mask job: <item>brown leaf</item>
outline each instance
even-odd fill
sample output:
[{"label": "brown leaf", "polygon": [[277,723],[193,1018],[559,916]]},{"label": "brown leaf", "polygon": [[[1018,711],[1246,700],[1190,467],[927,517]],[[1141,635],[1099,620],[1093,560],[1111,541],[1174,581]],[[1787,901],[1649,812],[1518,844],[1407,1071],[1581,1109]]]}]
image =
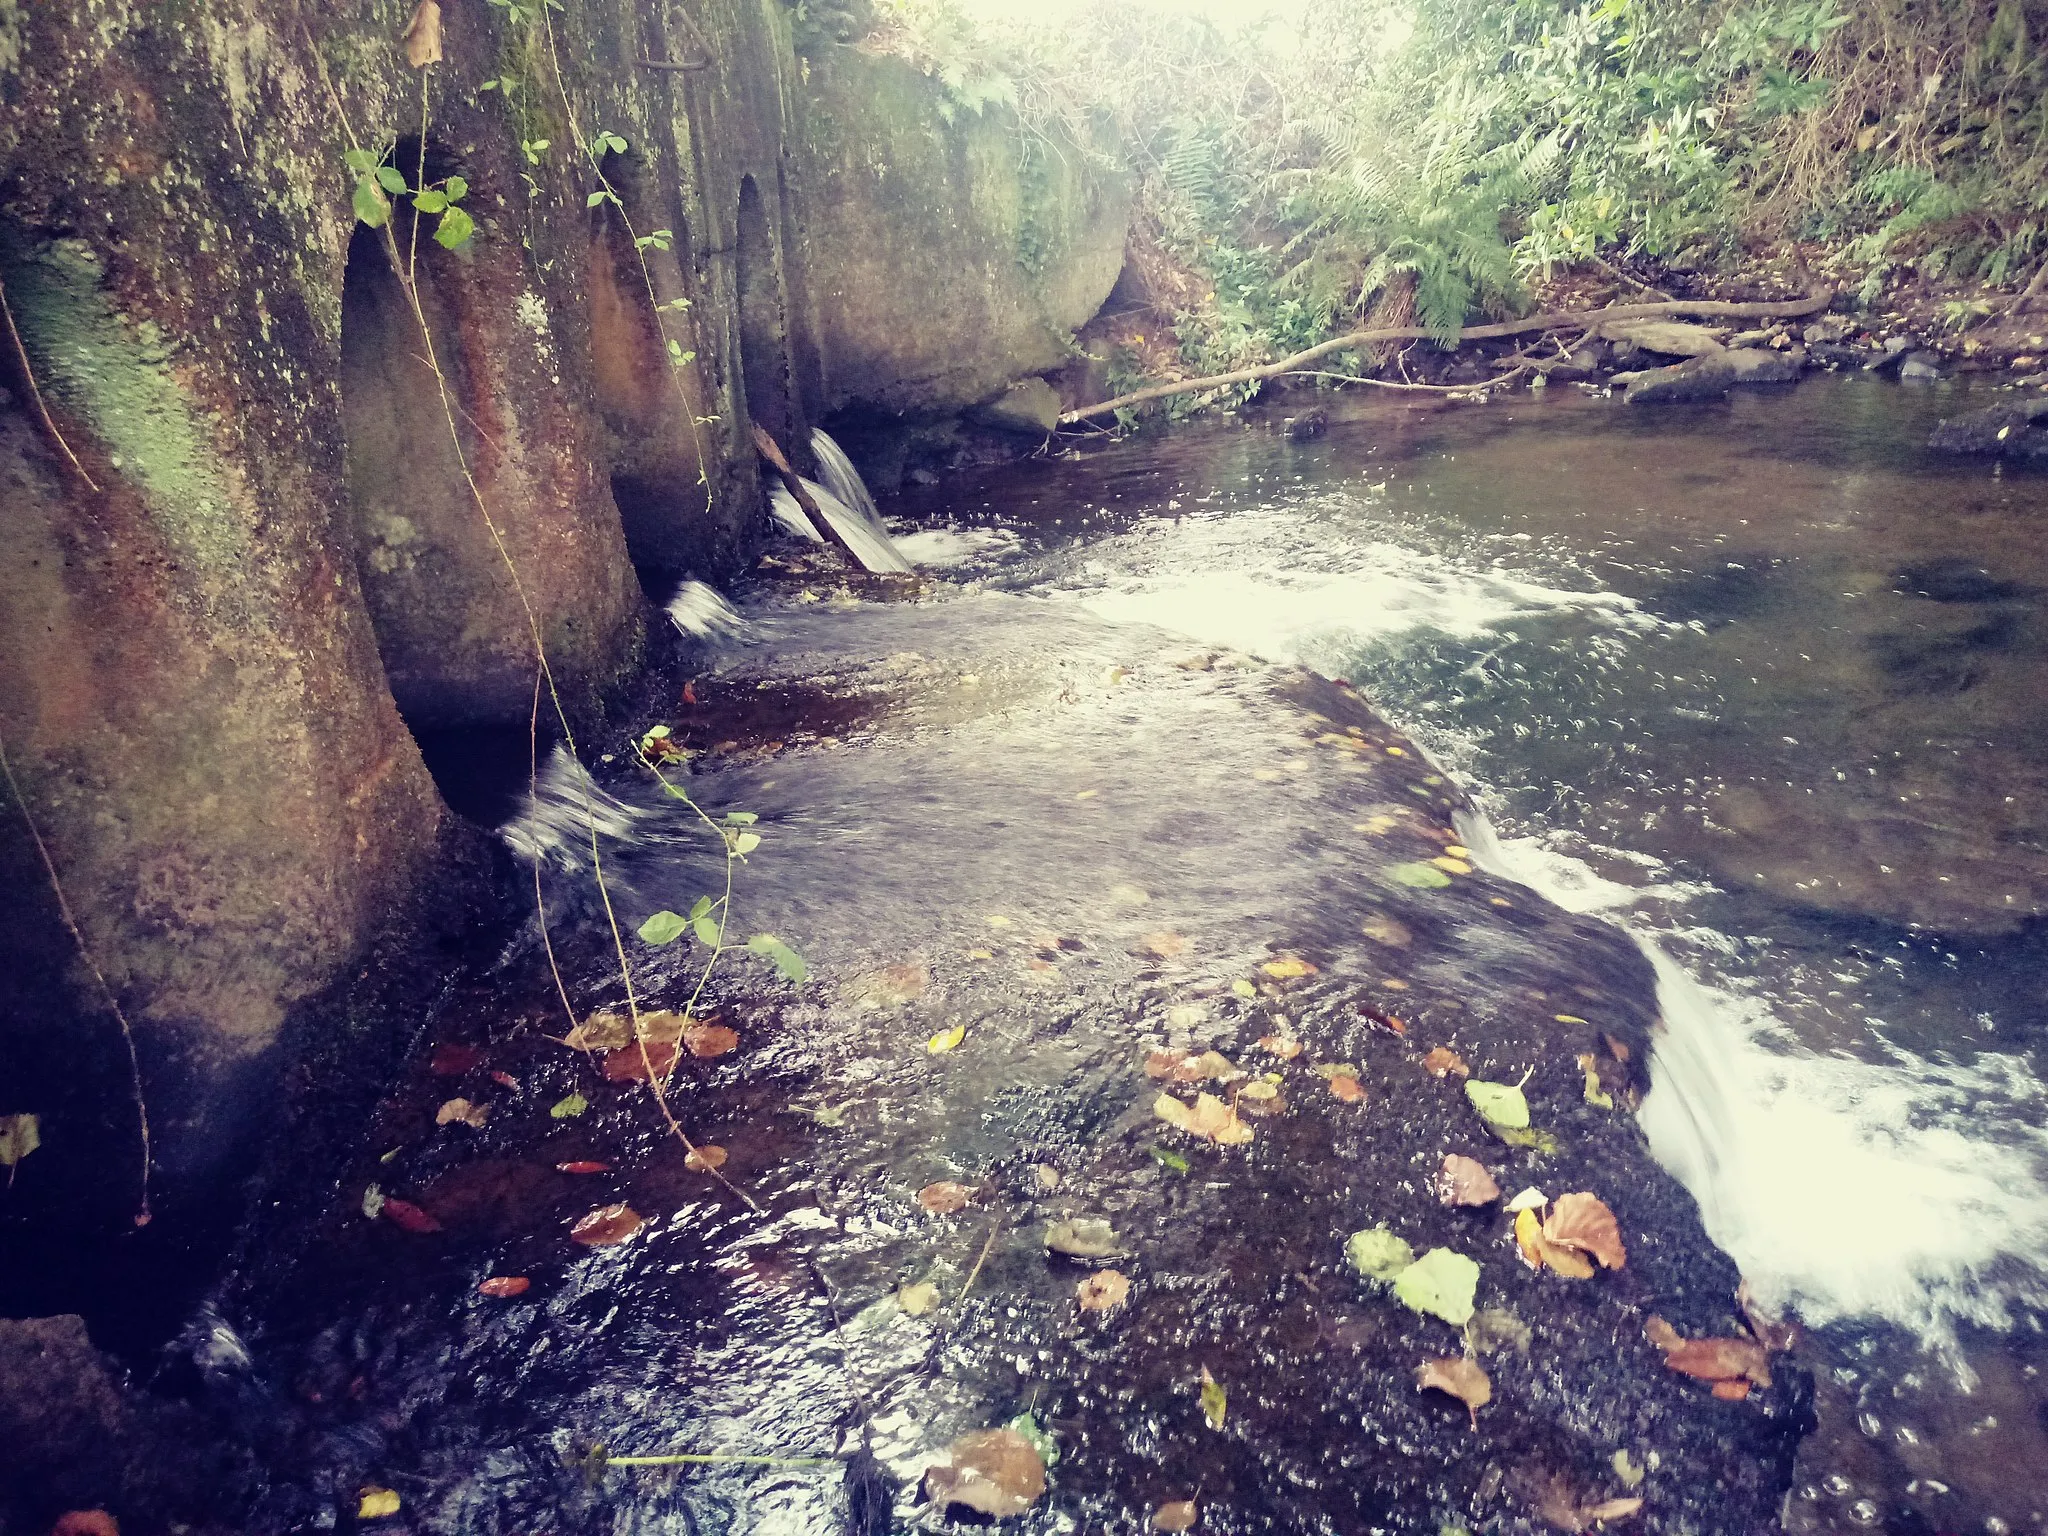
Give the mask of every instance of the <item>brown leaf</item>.
[{"label": "brown leaf", "polygon": [[1713,1396],[1721,1400],[1740,1401],[1745,1400],[1751,1391],[1751,1383],[1745,1379],[1725,1380],[1713,1380],[1710,1389]]},{"label": "brown leaf", "polygon": [[471,1044],[445,1043],[436,1047],[429,1060],[429,1071],[438,1076],[461,1076],[476,1067],[482,1059],[482,1050]]},{"label": "brown leaf", "polygon": [[1123,1304],[1128,1295],[1130,1283],[1127,1277],[1115,1269],[1104,1269],[1089,1275],[1077,1284],[1076,1293],[1079,1306],[1085,1311],[1109,1311]]},{"label": "brown leaf", "polygon": [[1429,1051],[1423,1059],[1423,1066],[1433,1076],[1442,1077],[1453,1074],[1461,1078],[1470,1077],[1470,1068],[1458,1053],[1446,1047],[1438,1046]]},{"label": "brown leaf", "polygon": [[1575,1249],[1594,1256],[1604,1268],[1619,1269],[1625,1266],[1625,1252],[1615,1216],[1606,1204],[1590,1193],[1578,1192],[1560,1195],[1543,1225],[1542,1235],[1546,1243]]},{"label": "brown leaf", "polygon": [[619,1203],[591,1210],[572,1226],[570,1236],[576,1242],[592,1247],[612,1246],[624,1242],[644,1226],[644,1219],[626,1203]]},{"label": "brown leaf", "polygon": [[489,1105],[473,1103],[466,1098],[457,1097],[446,1101],[438,1107],[435,1118],[437,1126],[458,1122],[480,1129],[485,1124],[489,1111]]},{"label": "brown leaf", "polygon": [[408,64],[416,69],[443,61],[441,11],[435,0],[420,0],[402,37]]},{"label": "brown leaf", "polygon": [[1147,1076],[1154,1079],[1166,1078],[1172,1075],[1186,1058],[1186,1052],[1156,1049],[1149,1052],[1143,1065]]},{"label": "brown leaf", "polygon": [[936,1214],[949,1214],[963,1209],[974,1199],[976,1191],[973,1187],[951,1181],[937,1181],[919,1189],[916,1200],[926,1211]]},{"label": "brown leaf", "polygon": [[119,1525],[114,1516],[102,1509],[67,1511],[60,1515],[52,1526],[50,1536],[119,1536]]},{"label": "brown leaf", "polygon": [[591,1175],[609,1171],[611,1164],[598,1160],[576,1160],[558,1163],[556,1167],[559,1172],[577,1175]]},{"label": "brown leaf", "polygon": [[1139,942],[1141,947],[1161,959],[1173,958],[1185,952],[1188,947],[1188,940],[1177,932],[1160,932],[1144,936]]},{"label": "brown leaf", "polygon": [[1340,1073],[1332,1076],[1328,1079],[1329,1090],[1339,1099],[1348,1103],[1359,1102],[1366,1097],[1365,1091],[1356,1078],[1349,1074]]},{"label": "brown leaf", "polygon": [[604,1076],[611,1081],[648,1081],[667,1078],[679,1055],[674,1043],[650,1042],[644,1046],[638,1043],[607,1052],[604,1059]]},{"label": "brown leaf", "polygon": [[1179,1500],[1163,1504],[1153,1515],[1150,1523],[1153,1530],[1165,1533],[1175,1533],[1186,1532],[1194,1527],[1199,1517],[1198,1505],[1192,1500]]},{"label": "brown leaf", "polygon": [[380,1214],[407,1232],[418,1234],[427,1234],[442,1231],[442,1224],[430,1214],[413,1203],[393,1197],[387,1197],[382,1203]]},{"label": "brown leaf", "polygon": [[1301,1041],[1289,1035],[1277,1034],[1260,1037],[1257,1043],[1260,1047],[1282,1060],[1291,1060],[1300,1055],[1304,1047]]},{"label": "brown leaf", "polygon": [[1501,1191],[1492,1174],[1475,1159],[1458,1154],[1447,1154],[1443,1161],[1437,1184],[1439,1198],[1445,1205],[1478,1206],[1500,1199]]},{"label": "brown leaf", "polygon": [[685,1167],[691,1171],[702,1172],[715,1171],[726,1163],[728,1156],[726,1148],[713,1144],[694,1146],[685,1156]]},{"label": "brown leaf", "polygon": [[1012,1429],[978,1431],[961,1437],[948,1448],[945,1461],[925,1469],[925,1490],[933,1502],[942,1506],[957,1504],[999,1519],[1022,1513],[1044,1494],[1046,1485],[1044,1463],[1029,1441]]},{"label": "brown leaf", "polygon": [[1209,1050],[1186,1056],[1168,1073],[1171,1081],[1186,1083],[1214,1079],[1227,1081],[1247,1075],[1217,1051]]},{"label": "brown leaf", "polygon": [[1580,1519],[1588,1524],[1598,1524],[1624,1518],[1637,1512],[1645,1501],[1640,1497],[1624,1497],[1607,1500],[1579,1511]]},{"label": "brown leaf", "polygon": [[481,1294],[489,1297],[502,1299],[515,1297],[524,1294],[531,1286],[530,1278],[522,1276],[489,1277],[479,1284],[478,1289]]},{"label": "brown leaf", "polygon": [[1738,1396],[1746,1396],[1748,1383],[1767,1388],[1771,1383],[1770,1365],[1763,1347],[1752,1339],[1731,1337],[1682,1338],[1667,1321],[1654,1315],[1645,1327],[1649,1340],[1663,1351],[1667,1368],[1704,1380],[1716,1382],[1744,1382],[1744,1390]]},{"label": "brown leaf", "polygon": [[608,1050],[623,1047],[633,1040],[632,1022],[623,1015],[610,1012],[592,1013],[583,1023],[571,1029],[563,1039],[563,1043],[577,1050]]},{"label": "brown leaf", "polygon": [[1235,1145],[1249,1142],[1253,1136],[1252,1128],[1242,1122],[1233,1106],[1214,1095],[1204,1092],[1199,1093],[1184,1128],[1193,1134],[1221,1145]]},{"label": "brown leaf", "polygon": [[692,1055],[701,1058],[714,1058],[728,1053],[738,1047],[741,1039],[735,1031],[725,1026],[692,1021],[683,1031],[682,1040]]},{"label": "brown leaf", "polygon": [[929,975],[923,966],[909,961],[889,966],[859,979],[849,989],[850,999],[858,1005],[869,1008],[894,1007],[916,1000],[925,993],[929,984]]},{"label": "brown leaf", "polygon": [[1492,1395],[1490,1377],[1476,1361],[1465,1357],[1429,1359],[1416,1368],[1418,1389],[1433,1389],[1443,1391],[1466,1405],[1475,1430],[1477,1408],[1488,1405]]}]

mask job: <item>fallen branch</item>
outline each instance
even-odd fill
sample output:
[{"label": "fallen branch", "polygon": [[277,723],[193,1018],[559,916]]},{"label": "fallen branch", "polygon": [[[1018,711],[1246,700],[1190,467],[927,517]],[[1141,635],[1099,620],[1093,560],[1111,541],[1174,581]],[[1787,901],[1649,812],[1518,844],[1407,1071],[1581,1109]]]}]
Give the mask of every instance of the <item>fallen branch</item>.
[{"label": "fallen branch", "polygon": [[857,571],[867,568],[825,515],[774,439],[757,423],[753,428],[753,440],[758,453],[773,468],[808,519],[824,541],[839,548]]},{"label": "fallen branch", "polygon": [[[1683,301],[1607,306],[1596,310],[1550,312],[1520,320],[1464,328],[1451,339],[1451,346],[1557,328],[1587,329],[1611,321],[1682,315],[1703,318],[1752,319],[1804,317],[1824,310],[1834,295],[1823,290],[1798,300],[1754,302]],[[1205,377],[1148,386],[1102,402],[1066,412],[1058,420],[1063,426],[1148,401],[1186,393],[1263,380],[1303,371],[1308,364],[1336,352],[1384,341],[1429,339],[1435,334],[1421,326],[1363,329],[1324,342],[1274,363]]]}]

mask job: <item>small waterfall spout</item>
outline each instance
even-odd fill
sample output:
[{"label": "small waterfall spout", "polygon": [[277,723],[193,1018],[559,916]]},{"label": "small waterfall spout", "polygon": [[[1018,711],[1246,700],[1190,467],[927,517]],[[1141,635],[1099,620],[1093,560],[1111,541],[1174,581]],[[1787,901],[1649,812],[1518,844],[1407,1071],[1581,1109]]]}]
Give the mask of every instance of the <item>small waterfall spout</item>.
[{"label": "small waterfall spout", "polygon": [[[828,521],[865,569],[871,572],[907,572],[913,569],[885,530],[872,497],[840,446],[821,429],[812,432],[811,445],[825,482],[803,479],[803,485]],[[819,536],[787,487],[777,486],[771,492],[771,508],[778,521],[798,536],[819,542]]]}]

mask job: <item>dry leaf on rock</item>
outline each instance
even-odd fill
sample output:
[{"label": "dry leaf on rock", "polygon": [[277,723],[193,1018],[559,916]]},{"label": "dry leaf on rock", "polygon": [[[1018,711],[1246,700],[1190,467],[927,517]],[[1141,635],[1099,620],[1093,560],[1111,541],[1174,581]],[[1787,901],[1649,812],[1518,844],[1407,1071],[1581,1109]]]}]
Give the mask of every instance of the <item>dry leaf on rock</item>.
[{"label": "dry leaf on rock", "polygon": [[1606,1269],[1619,1269],[1625,1266],[1625,1251],[1614,1214],[1603,1202],[1587,1191],[1560,1195],[1543,1225],[1542,1236],[1546,1244],[1571,1248],[1591,1255]]},{"label": "dry leaf on rock", "polygon": [[436,1233],[442,1230],[442,1224],[430,1214],[415,1204],[395,1197],[386,1197],[381,1203],[380,1214],[407,1232],[418,1234]]},{"label": "dry leaf on rock", "polygon": [[1429,1051],[1423,1059],[1423,1066],[1433,1076],[1441,1077],[1455,1075],[1461,1078],[1469,1077],[1470,1068],[1458,1053],[1446,1047],[1438,1046]]},{"label": "dry leaf on rock", "polygon": [[912,963],[900,963],[886,967],[855,982],[849,990],[849,996],[857,1005],[868,1008],[893,1007],[912,1001],[922,996],[929,986],[929,975],[923,966]]},{"label": "dry leaf on rock", "polygon": [[1664,1319],[1653,1315],[1645,1328],[1649,1340],[1663,1351],[1667,1368],[1716,1384],[1716,1395],[1737,1399],[1747,1396],[1750,1386],[1768,1387],[1772,1381],[1766,1350],[1753,1339],[1736,1337],[1710,1337],[1685,1339]]},{"label": "dry leaf on rock", "polygon": [[365,1485],[359,1489],[358,1520],[364,1520],[384,1518],[399,1513],[401,1506],[400,1494],[390,1489],[374,1485]]},{"label": "dry leaf on rock", "polygon": [[740,1042],[737,1032],[726,1026],[691,1020],[682,1030],[682,1042],[692,1055],[699,1058],[714,1058],[728,1053],[737,1048]]},{"label": "dry leaf on rock", "polygon": [[1532,1491],[1537,1515],[1549,1524],[1576,1536],[1604,1523],[1625,1518],[1637,1512],[1644,1502],[1640,1497],[1615,1498],[1583,1506],[1565,1478],[1551,1473]]},{"label": "dry leaf on rock", "polygon": [[1220,1431],[1224,1426],[1227,1410],[1227,1390],[1215,1380],[1207,1368],[1202,1367],[1199,1400],[1203,1414],[1211,1429]]},{"label": "dry leaf on rock", "polygon": [[1166,1533],[1179,1533],[1191,1530],[1197,1523],[1199,1516],[1198,1505],[1192,1500],[1177,1500],[1161,1505],[1151,1517],[1150,1526],[1155,1531]]},{"label": "dry leaf on rock", "polygon": [[415,69],[441,62],[443,57],[442,46],[441,10],[437,0],[420,0],[402,37],[408,64]]},{"label": "dry leaf on rock", "polygon": [[644,1226],[644,1220],[629,1204],[618,1203],[593,1210],[578,1220],[572,1227],[570,1235],[573,1240],[586,1246],[597,1247],[613,1246],[624,1242]]},{"label": "dry leaf on rock", "polygon": [[961,1210],[972,1201],[975,1195],[975,1188],[953,1181],[936,1181],[920,1189],[916,1195],[917,1203],[926,1211],[936,1214],[949,1214]]},{"label": "dry leaf on rock", "polygon": [[939,1506],[957,1504],[998,1519],[1021,1514],[1043,1495],[1046,1486],[1044,1462],[1026,1437],[1008,1428],[974,1432],[959,1438],[947,1449],[945,1461],[926,1469],[924,1481],[927,1494]]},{"label": "dry leaf on rock", "polygon": [[1122,1257],[1126,1251],[1110,1223],[1102,1218],[1076,1217],[1049,1225],[1044,1239],[1047,1249],[1069,1257],[1092,1260]]},{"label": "dry leaf on rock", "polygon": [[50,1530],[50,1536],[120,1536],[120,1528],[115,1516],[103,1509],[71,1510],[59,1515]]},{"label": "dry leaf on rock", "polygon": [[1356,1077],[1346,1073],[1332,1075],[1327,1081],[1331,1093],[1343,1102],[1354,1103],[1361,1101],[1366,1097],[1365,1091]]},{"label": "dry leaf on rock", "polygon": [[1262,971],[1269,976],[1281,980],[1295,979],[1317,973],[1317,966],[1299,956],[1285,955],[1261,965]]},{"label": "dry leaf on rock", "polygon": [[1237,1145],[1247,1143],[1253,1139],[1253,1129],[1242,1121],[1233,1106],[1214,1095],[1205,1092],[1199,1094],[1185,1127],[1190,1133],[1221,1145]]},{"label": "dry leaf on rock", "polygon": [[600,1160],[575,1160],[555,1164],[557,1171],[574,1175],[592,1175],[609,1171],[610,1164]]},{"label": "dry leaf on rock", "polygon": [[1591,1278],[1595,1272],[1594,1262],[1575,1247],[1553,1242],[1547,1238],[1536,1207],[1528,1207],[1517,1212],[1514,1229],[1515,1237],[1523,1261],[1531,1268],[1539,1271],[1547,1266],[1567,1278],[1582,1279]]},{"label": "dry leaf on rock", "polygon": [[697,1172],[715,1171],[726,1163],[729,1154],[724,1147],[712,1144],[693,1146],[686,1154],[684,1161],[687,1169]]},{"label": "dry leaf on rock", "polygon": [[1382,915],[1366,921],[1361,928],[1362,935],[1375,942],[1389,947],[1404,948],[1412,943],[1413,934],[1405,924],[1394,918]]},{"label": "dry leaf on rock", "polygon": [[1462,1356],[1427,1360],[1417,1367],[1417,1384],[1419,1389],[1443,1391],[1465,1404],[1475,1430],[1477,1409],[1488,1404],[1492,1396],[1490,1379],[1484,1369],[1474,1360]]},{"label": "dry leaf on rock", "polygon": [[1501,1190],[1491,1173],[1475,1159],[1459,1154],[1447,1154],[1443,1160],[1437,1183],[1438,1198],[1446,1205],[1473,1206],[1484,1205],[1500,1198]]},{"label": "dry leaf on rock", "polygon": [[966,1028],[964,1024],[956,1024],[932,1035],[926,1042],[926,1050],[932,1054],[943,1054],[954,1050],[965,1040]]},{"label": "dry leaf on rock", "polygon": [[1774,1315],[1757,1300],[1745,1278],[1738,1284],[1737,1301],[1747,1327],[1768,1353],[1788,1352],[1798,1340],[1798,1326]]},{"label": "dry leaf on rock", "polygon": [[1109,1311],[1123,1304],[1128,1296],[1130,1285],[1128,1278],[1115,1269],[1105,1269],[1090,1275],[1079,1282],[1076,1289],[1078,1305],[1085,1311]]},{"label": "dry leaf on rock", "polygon": [[671,1044],[682,1040],[690,1027],[698,1022],[681,1013],[670,1010],[649,1010],[639,1014],[639,1036],[646,1041]]},{"label": "dry leaf on rock", "polygon": [[1275,1034],[1261,1037],[1257,1042],[1260,1047],[1282,1060],[1292,1060],[1300,1055],[1304,1047],[1300,1040],[1290,1035]]},{"label": "dry leaf on rock", "polygon": [[522,1276],[502,1276],[487,1278],[477,1286],[480,1293],[489,1297],[501,1299],[516,1297],[530,1289],[530,1278]]},{"label": "dry leaf on rock", "polygon": [[897,1293],[898,1304],[904,1313],[911,1316],[921,1316],[930,1312],[937,1303],[938,1293],[936,1285],[928,1281],[902,1286]]},{"label": "dry leaf on rock", "polygon": [[578,1050],[608,1050],[620,1048],[632,1041],[633,1033],[631,1021],[623,1015],[610,1012],[598,1012],[591,1015],[580,1024],[570,1030],[563,1040],[564,1044]]},{"label": "dry leaf on rock", "polygon": [[1507,1212],[1517,1214],[1526,1210],[1539,1210],[1548,1203],[1548,1197],[1538,1188],[1531,1186],[1521,1191],[1508,1202],[1504,1208]]},{"label": "dry leaf on rock", "polygon": [[1174,958],[1188,949],[1188,939],[1176,932],[1160,932],[1144,936],[1139,942],[1141,947],[1161,959]]},{"label": "dry leaf on rock", "polygon": [[476,1104],[465,1098],[458,1097],[443,1102],[437,1110],[435,1118],[437,1126],[458,1122],[480,1129],[488,1117],[489,1108],[488,1104]]}]

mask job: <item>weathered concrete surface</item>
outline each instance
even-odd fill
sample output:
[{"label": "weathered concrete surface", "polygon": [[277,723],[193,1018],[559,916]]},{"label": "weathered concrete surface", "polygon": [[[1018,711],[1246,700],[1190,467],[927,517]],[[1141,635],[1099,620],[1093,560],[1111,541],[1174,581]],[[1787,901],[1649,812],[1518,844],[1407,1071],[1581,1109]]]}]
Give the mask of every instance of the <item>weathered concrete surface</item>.
[{"label": "weathered concrete surface", "polygon": [[941,414],[989,399],[1023,376],[1051,372],[1068,359],[1072,334],[1099,310],[1122,268],[1130,186],[1102,147],[1047,142],[1025,131],[1008,108],[949,109],[943,86],[903,61],[840,48],[813,59],[802,160],[807,197],[810,262],[827,413],[858,406],[894,414]]}]

